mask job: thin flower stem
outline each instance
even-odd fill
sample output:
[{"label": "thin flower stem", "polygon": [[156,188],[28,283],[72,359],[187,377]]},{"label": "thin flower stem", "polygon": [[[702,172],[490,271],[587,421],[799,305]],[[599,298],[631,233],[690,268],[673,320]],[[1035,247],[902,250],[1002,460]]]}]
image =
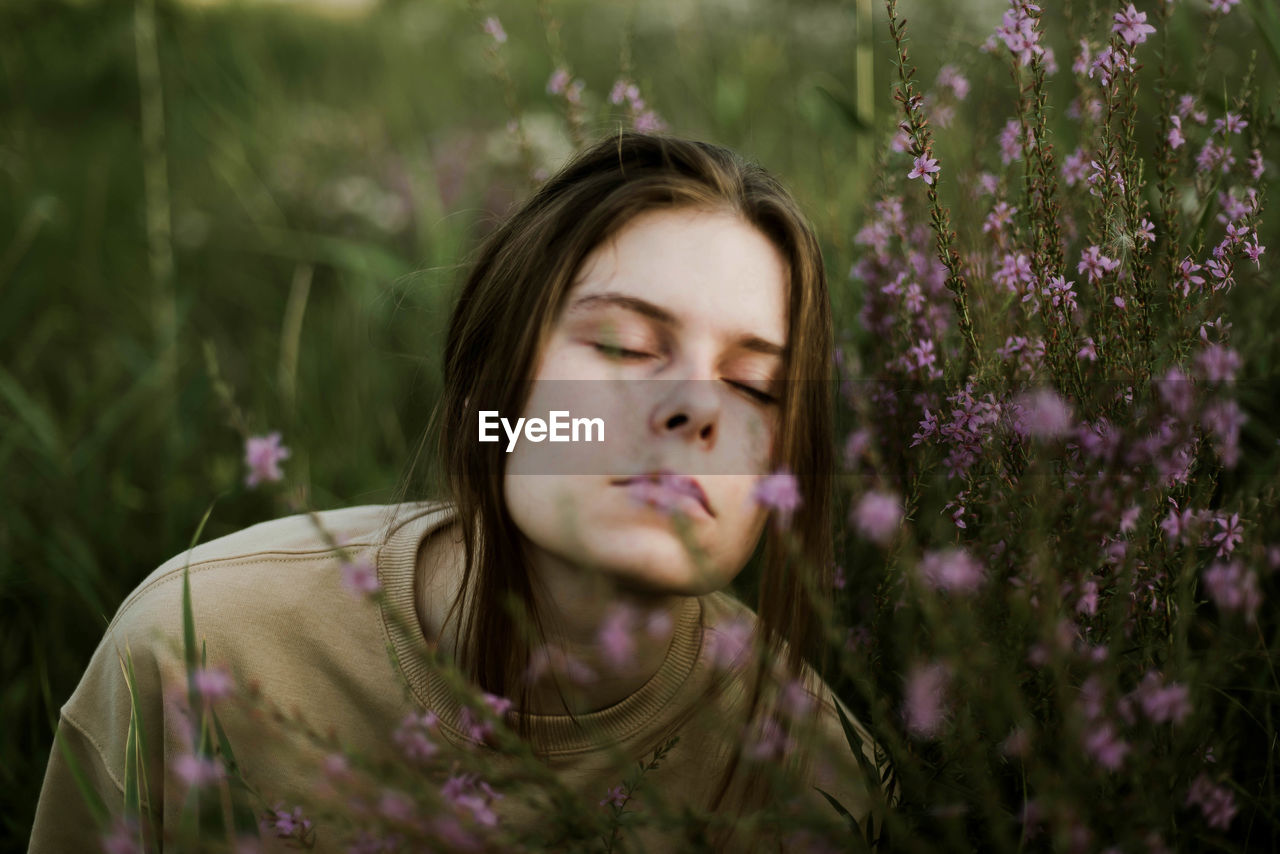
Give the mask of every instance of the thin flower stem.
[{"label": "thin flower stem", "polygon": [[[939,181],[936,177],[926,188],[937,256],[947,270],[946,286],[951,292],[965,351],[956,368],[951,368],[953,375],[949,379],[952,386],[958,385],[961,377],[968,374],[968,369],[975,366],[980,377],[984,372],[982,353],[977,343],[969,310],[968,289],[959,253],[952,247],[957,237],[951,227],[949,210],[940,204],[937,188]],[[896,14],[896,0],[886,0],[890,34],[895,45],[898,82],[894,97],[903,107],[916,156],[928,156],[932,148],[932,136],[920,107],[921,97],[915,91],[912,79],[916,69],[908,66],[908,54],[906,48],[905,21],[900,23]]]}]

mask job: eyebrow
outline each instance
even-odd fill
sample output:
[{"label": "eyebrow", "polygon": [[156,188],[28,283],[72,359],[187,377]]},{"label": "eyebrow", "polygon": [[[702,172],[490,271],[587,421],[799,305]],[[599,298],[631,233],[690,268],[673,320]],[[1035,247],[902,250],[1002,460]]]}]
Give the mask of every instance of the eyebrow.
[{"label": "eyebrow", "polygon": [[[613,305],[643,315],[665,325],[677,328],[681,326],[679,319],[666,309],[638,297],[612,292],[585,295],[575,300],[569,307],[568,311],[573,312],[597,305]],[[735,345],[748,350],[771,356],[783,357],[785,351],[782,346],[755,335],[747,334],[734,341]]]}]

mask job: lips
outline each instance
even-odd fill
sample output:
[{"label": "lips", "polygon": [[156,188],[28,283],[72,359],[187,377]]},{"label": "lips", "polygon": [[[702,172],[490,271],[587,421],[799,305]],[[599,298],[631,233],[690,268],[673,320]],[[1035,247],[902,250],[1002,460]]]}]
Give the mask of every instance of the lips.
[{"label": "lips", "polygon": [[668,510],[674,509],[682,496],[696,500],[709,516],[715,516],[704,491],[696,479],[664,470],[613,480],[613,485],[628,486],[637,499],[656,504]]}]

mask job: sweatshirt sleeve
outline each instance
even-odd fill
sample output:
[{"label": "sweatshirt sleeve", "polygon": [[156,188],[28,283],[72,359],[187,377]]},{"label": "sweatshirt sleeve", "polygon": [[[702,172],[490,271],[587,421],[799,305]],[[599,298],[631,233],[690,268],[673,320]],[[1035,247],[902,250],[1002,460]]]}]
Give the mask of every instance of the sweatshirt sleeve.
[{"label": "sweatshirt sleeve", "polygon": [[[165,800],[164,750],[171,739],[160,678],[166,643],[163,630],[141,609],[121,609],[99,644],[74,692],[61,709],[56,739],[51,751],[31,831],[30,853],[103,850],[102,840],[124,810],[125,765],[133,703],[122,662],[131,658],[136,691],[142,704],[139,710],[147,754],[140,765],[149,784],[141,803],[155,817]],[[107,810],[106,820],[100,823],[76,780],[75,769]]]},{"label": "sweatshirt sleeve", "polygon": [[[106,808],[108,816],[121,812],[123,805],[123,792],[109,770],[99,749],[85,733],[64,716],[60,721],[38,801],[28,849],[30,854],[59,854],[63,852],[101,850],[103,836],[109,832],[109,826],[101,826],[76,779],[72,763],[84,783]],[[64,751],[70,754],[72,762],[67,759]]]}]

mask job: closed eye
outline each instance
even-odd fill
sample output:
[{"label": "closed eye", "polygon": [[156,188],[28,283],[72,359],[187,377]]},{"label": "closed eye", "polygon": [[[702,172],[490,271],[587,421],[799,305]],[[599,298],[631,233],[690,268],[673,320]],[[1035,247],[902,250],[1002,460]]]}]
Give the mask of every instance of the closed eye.
[{"label": "closed eye", "polygon": [[592,342],[592,346],[599,352],[608,358],[621,361],[637,361],[654,357],[646,352],[622,348],[600,342]]},{"label": "closed eye", "polygon": [[755,400],[766,405],[772,405],[778,403],[778,398],[752,386],[734,381],[726,381],[732,386],[740,390]]}]

